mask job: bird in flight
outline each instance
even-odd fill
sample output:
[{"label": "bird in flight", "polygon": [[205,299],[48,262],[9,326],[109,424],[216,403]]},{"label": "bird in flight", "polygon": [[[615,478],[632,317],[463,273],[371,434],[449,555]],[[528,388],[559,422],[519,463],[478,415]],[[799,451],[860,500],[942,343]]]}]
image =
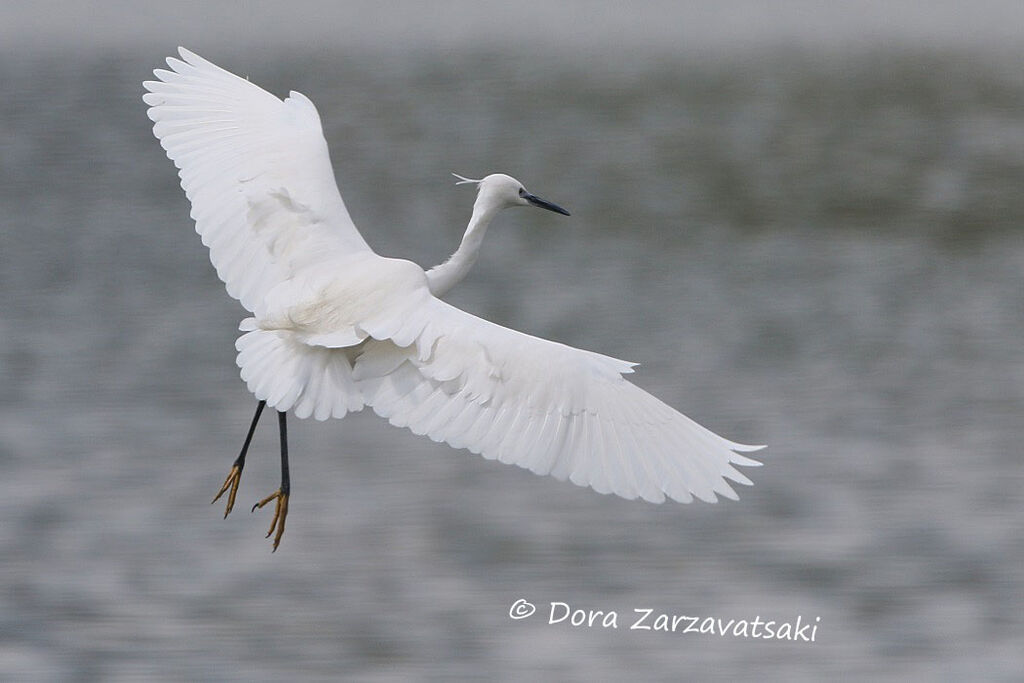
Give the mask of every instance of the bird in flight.
[{"label": "bird in flight", "polygon": [[337,187],[318,112],[309,98],[293,90],[284,100],[180,47],[180,58],[167,58],[169,69],[156,69],[143,97],[155,135],[178,170],[198,232],[227,291],[252,315],[241,321],[236,346],[241,377],[258,402],[243,445],[214,501],[227,493],[225,518],[233,508],[250,442],[265,405],[279,415],[281,487],[252,507],[276,504],[269,532],[276,551],[284,532],[290,493],[286,417],[339,418],[368,406],[392,424],[489,458],[630,499],[716,502],[717,495],[738,498],[729,483],[752,484],[736,467],[761,464],[743,454],[764,448],[732,442],[713,433],[625,379],[636,364],[514,331],[465,312],[441,300],[473,265],[490,222],[503,208],[532,206],[568,216],[567,210],[531,193],[518,180],[499,172],[477,180],[459,177],[459,184],[475,184],[478,192],[462,242],[448,260],[426,271],[411,261],[380,256],[372,250],[354,225]]}]

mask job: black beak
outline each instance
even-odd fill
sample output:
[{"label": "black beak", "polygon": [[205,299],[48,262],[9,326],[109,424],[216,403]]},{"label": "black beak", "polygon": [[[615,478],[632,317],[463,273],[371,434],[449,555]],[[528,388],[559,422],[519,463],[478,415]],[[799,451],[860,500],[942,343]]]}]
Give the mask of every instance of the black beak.
[{"label": "black beak", "polygon": [[541,208],[567,216],[571,215],[567,210],[555,204],[527,192],[524,192],[521,196],[530,204],[536,207]]}]

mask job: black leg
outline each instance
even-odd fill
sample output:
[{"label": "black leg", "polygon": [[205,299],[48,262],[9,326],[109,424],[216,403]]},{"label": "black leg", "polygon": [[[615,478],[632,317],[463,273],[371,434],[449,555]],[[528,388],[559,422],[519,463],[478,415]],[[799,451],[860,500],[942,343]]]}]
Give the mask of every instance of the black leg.
[{"label": "black leg", "polygon": [[281,489],[282,494],[286,496],[290,493],[290,482],[288,456],[287,437],[286,412],[278,412],[281,454],[281,474],[282,476]]},{"label": "black leg", "polygon": [[274,516],[266,536],[268,538],[276,531],[273,546],[273,551],[277,550],[284,531],[287,514],[290,489],[290,480],[288,462],[286,413],[278,411],[281,448],[281,484],[278,490],[253,506],[252,511],[261,508],[272,500],[276,501]]},{"label": "black leg", "polygon": [[239,456],[235,460],[227,478],[211,504],[215,502],[226,492],[230,489],[229,495],[224,516],[226,518],[233,508],[246,456],[258,422],[267,401],[259,401],[256,410]]}]

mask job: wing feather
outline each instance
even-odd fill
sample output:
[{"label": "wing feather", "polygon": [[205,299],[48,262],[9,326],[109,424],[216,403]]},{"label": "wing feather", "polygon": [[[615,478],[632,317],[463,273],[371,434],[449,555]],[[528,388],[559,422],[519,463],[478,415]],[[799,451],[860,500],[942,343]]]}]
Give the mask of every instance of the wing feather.
[{"label": "wing feather", "polygon": [[248,311],[257,312],[270,289],[309,266],[343,254],[371,250],[354,225],[337,188],[319,116],[311,100],[294,91],[284,100],[184,49],[179,48],[181,59],[168,58],[169,68],[153,71],[158,80],[143,83],[148,91],[144,96],[155,135],[180,171],[181,184],[191,202],[193,219],[220,277],[229,291]]},{"label": "wing feather", "polygon": [[352,371],[366,403],[393,424],[496,460],[626,498],[662,502],[666,496],[684,503],[696,498],[714,503],[718,496],[737,498],[727,479],[745,485],[751,481],[734,467],[761,464],[738,453],[761,449],[729,441],[704,428],[623,378],[634,364],[507,329],[471,315],[430,296],[402,323],[402,345],[378,337],[368,340]]}]

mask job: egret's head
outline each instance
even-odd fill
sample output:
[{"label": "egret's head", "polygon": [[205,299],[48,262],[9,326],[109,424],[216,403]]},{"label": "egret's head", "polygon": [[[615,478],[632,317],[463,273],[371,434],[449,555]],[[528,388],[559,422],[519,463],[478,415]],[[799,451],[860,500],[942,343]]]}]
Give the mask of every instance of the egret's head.
[{"label": "egret's head", "polygon": [[517,180],[505,174],[491,174],[479,180],[465,178],[453,173],[460,181],[456,184],[473,183],[478,184],[478,194],[477,203],[483,206],[493,206],[500,209],[515,206],[533,206],[545,209],[568,216],[569,212],[563,208],[531,193]]}]

